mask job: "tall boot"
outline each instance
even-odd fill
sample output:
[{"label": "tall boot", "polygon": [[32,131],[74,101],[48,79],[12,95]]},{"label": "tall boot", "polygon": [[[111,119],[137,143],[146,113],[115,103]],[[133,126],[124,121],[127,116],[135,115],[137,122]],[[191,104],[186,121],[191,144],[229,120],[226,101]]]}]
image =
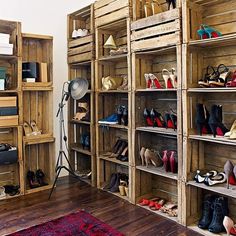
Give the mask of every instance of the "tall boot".
[{"label": "tall boot", "polygon": [[224,197],[221,197],[217,198],[212,206],[213,210],[213,215],[212,220],[208,228],[209,231],[213,233],[219,233],[224,231],[223,220],[226,215],[227,217],[229,212],[228,205],[228,199]]}]

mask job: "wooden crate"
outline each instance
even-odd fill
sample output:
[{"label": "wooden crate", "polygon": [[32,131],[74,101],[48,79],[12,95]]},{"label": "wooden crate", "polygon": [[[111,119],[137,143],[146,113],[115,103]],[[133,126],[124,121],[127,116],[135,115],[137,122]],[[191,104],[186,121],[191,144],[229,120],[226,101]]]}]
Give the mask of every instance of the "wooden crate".
[{"label": "wooden crate", "polygon": [[21,56],[21,51],[22,53],[21,46],[21,23],[19,22],[14,21],[0,20],[0,33],[10,34],[10,44],[13,44],[13,55],[16,56]]},{"label": "wooden crate", "polygon": [[163,216],[169,219],[179,222],[179,220],[181,213],[179,206],[178,199],[179,190],[178,189],[178,181],[160,176],[141,170],[136,169],[134,173],[135,177],[135,181],[133,186],[135,193],[135,203],[138,204],[143,198],[150,199],[156,197],[162,198],[167,200],[168,201],[174,202],[178,204],[179,212],[179,216],[177,217],[171,217],[166,214],[159,211],[153,211],[148,207],[143,206],[146,209]]},{"label": "wooden crate", "polygon": [[[132,54],[132,87],[137,91],[141,91],[146,89],[146,83],[144,75],[146,73],[151,73],[155,75],[158,79],[162,86],[164,91],[168,91],[170,89],[166,89],[165,86],[164,80],[162,76],[162,70],[165,69],[169,70],[171,73],[171,69],[174,68],[176,69],[178,83],[176,88],[181,89],[182,76],[181,71],[181,46],[177,47],[172,47],[165,50],[161,50],[142,52],[137,52]],[[162,91],[159,89],[155,91]]]},{"label": "wooden crate", "polygon": [[97,184],[98,188],[106,190],[103,188],[109,186],[110,180],[112,173],[123,173],[129,176],[129,196],[121,196],[119,192],[115,192],[113,193],[109,191],[108,192],[120,197],[121,198],[122,198],[125,200],[130,201],[131,197],[131,193],[130,190],[132,185],[131,178],[131,173],[128,167],[123,165],[118,165],[120,164],[115,163],[99,158],[98,157],[97,164],[97,174],[98,172],[97,179]]},{"label": "wooden crate", "polygon": [[[24,142],[23,150],[24,154],[24,170],[25,186],[26,194],[27,194],[39,191],[46,189],[51,188],[54,178],[54,155],[55,157],[54,148],[54,144],[52,139],[52,142],[43,142],[41,139],[41,143],[35,144],[37,143],[33,143],[28,145]],[[40,187],[34,189],[30,189],[29,183],[27,180],[27,174],[28,170],[36,172],[39,168],[40,169],[44,172],[45,176],[44,181],[49,184],[48,185]]]},{"label": "wooden crate", "polygon": [[[153,14],[151,6],[152,0],[144,0],[146,1],[140,0],[135,0],[137,1],[133,1],[133,20],[135,21],[139,19],[144,18],[146,17],[145,13],[145,9],[144,5],[148,5],[148,12],[147,10],[149,16],[153,15]],[[166,0],[158,0],[158,4],[159,3],[162,10],[162,12],[170,11],[168,9],[168,4]],[[176,3],[177,8],[181,7],[181,0],[177,0]]]},{"label": "wooden crate", "polygon": [[52,105],[51,101],[52,97],[52,93],[50,90],[49,92],[45,91],[24,91],[23,96],[23,121],[26,121],[30,124],[31,121],[35,121],[37,125],[37,126],[42,132],[42,134],[46,134],[50,136],[54,135],[53,134],[53,130],[52,109]]},{"label": "wooden crate", "polygon": [[53,63],[52,59],[53,55],[53,46],[52,48],[53,36],[41,35],[23,33],[22,36],[22,41],[23,39],[22,46],[22,51],[23,49],[22,58],[23,62],[31,62],[46,63],[47,65],[47,78],[43,78],[41,74],[39,80],[34,83],[31,83],[23,82],[23,90],[43,90],[47,88],[45,87],[52,87],[53,75],[53,68],[52,63]]},{"label": "wooden crate", "polygon": [[131,0],[97,0],[94,4],[94,9],[95,9],[94,13],[95,19],[95,27],[99,27],[122,19],[127,18],[132,16],[132,4]]},{"label": "wooden crate", "polygon": [[135,21],[131,25],[131,32],[132,30],[131,39],[131,52],[139,51],[152,50],[156,48],[165,47],[175,45],[181,43],[181,14],[180,7],[172,10],[168,11]]},{"label": "wooden crate", "polygon": [[[68,37],[67,35],[68,41],[68,63],[70,64],[74,64],[85,61],[89,61],[93,59],[94,57],[94,49],[95,51],[94,42],[94,8],[93,4],[79,10],[68,15],[67,19],[68,23]],[[90,33],[86,36],[74,39],[72,37],[72,33],[74,29],[78,30],[79,29],[87,29]]]},{"label": "wooden crate", "polygon": [[193,0],[183,0],[183,41],[186,43],[191,41],[200,39],[197,33],[197,31],[200,27],[201,24],[206,24],[210,26],[214,27],[221,32],[225,36],[233,35],[236,33],[235,22],[236,20],[234,16],[235,11],[235,1],[231,0],[221,0],[211,1],[205,0],[201,1]]},{"label": "wooden crate", "polygon": [[102,59],[107,57],[111,58],[110,55],[110,50],[105,48],[104,47],[105,42],[106,42],[110,35],[112,35],[118,50],[121,47],[127,49],[125,54],[129,53],[130,37],[130,19],[122,19],[124,20],[117,21],[105,26],[100,27],[96,29],[96,59]]}]

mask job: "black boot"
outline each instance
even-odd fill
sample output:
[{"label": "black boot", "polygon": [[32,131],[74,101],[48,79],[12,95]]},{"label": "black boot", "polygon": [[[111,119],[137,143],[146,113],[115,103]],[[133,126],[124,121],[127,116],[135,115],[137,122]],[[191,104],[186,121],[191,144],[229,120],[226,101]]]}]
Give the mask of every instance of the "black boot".
[{"label": "black boot", "polygon": [[120,126],[122,122],[123,108],[120,104],[117,109],[118,123]]},{"label": "black boot", "polygon": [[218,199],[217,197],[212,207],[213,211],[213,215],[212,220],[209,226],[208,230],[213,233],[219,233],[225,231],[225,229],[223,225],[223,220],[226,215],[227,217],[229,212],[228,205],[228,199],[224,197],[219,197]]},{"label": "black boot", "polygon": [[213,215],[213,211],[212,207],[211,207],[214,202],[216,198],[216,196],[215,195],[211,195],[207,194],[206,196],[205,194],[204,200],[202,204],[202,215],[199,221],[198,226],[199,228],[203,229],[207,229],[209,226],[212,220]]},{"label": "black boot", "polygon": [[224,125],[222,122],[222,107],[217,105],[213,105],[211,108],[211,111],[209,121],[209,125],[212,131],[214,137],[215,137],[217,133],[217,129],[220,131],[219,135],[223,136],[225,133],[229,131]]},{"label": "black boot", "polygon": [[197,130],[199,135],[202,135],[202,133],[211,133],[210,130],[208,123],[209,117],[209,113],[205,106],[206,105],[200,104],[198,103],[196,106],[196,122]]},{"label": "black boot", "polygon": [[128,124],[128,110],[124,105],[123,112],[122,121],[123,125],[127,126]]}]

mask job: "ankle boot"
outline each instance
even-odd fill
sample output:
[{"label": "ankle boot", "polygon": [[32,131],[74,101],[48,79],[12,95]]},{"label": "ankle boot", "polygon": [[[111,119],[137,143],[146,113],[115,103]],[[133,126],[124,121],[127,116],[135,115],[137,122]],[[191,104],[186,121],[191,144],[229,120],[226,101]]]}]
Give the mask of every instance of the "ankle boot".
[{"label": "ankle boot", "polygon": [[205,194],[204,200],[202,204],[202,215],[199,221],[198,226],[199,228],[203,229],[207,229],[209,226],[212,220],[213,215],[213,211],[212,207],[211,207],[214,202],[217,196],[208,194],[206,196]]},{"label": "ankle boot", "polygon": [[228,199],[224,197],[219,197],[218,199],[217,197],[212,207],[213,211],[213,215],[212,220],[209,226],[208,230],[213,233],[219,233],[224,231],[223,221],[225,216],[227,216],[229,212],[228,205]]},{"label": "ankle boot", "polygon": [[224,136],[225,133],[229,131],[224,125],[221,120],[222,120],[222,108],[221,106],[213,105],[211,108],[210,119],[209,117],[209,122],[208,122],[211,129],[214,137],[216,136],[216,134],[220,136]]},{"label": "ankle boot", "polygon": [[197,130],[199,135],[210,133],[210,129],[208,123],[209,117],[209,113],[205,106],[206,105],[200,104],[198,103],[196,106],[197,115],[196,116],[196,122]]}]

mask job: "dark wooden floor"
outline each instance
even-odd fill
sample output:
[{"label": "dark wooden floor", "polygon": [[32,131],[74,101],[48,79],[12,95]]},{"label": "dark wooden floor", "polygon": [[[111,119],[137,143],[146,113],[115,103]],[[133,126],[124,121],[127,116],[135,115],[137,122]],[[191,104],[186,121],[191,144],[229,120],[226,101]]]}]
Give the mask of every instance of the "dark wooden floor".
[{"label": "dark wooden floor", "polygon": [[51,220],[75,211],[79,209],[83,209],[115,228],[127,235],[136,236],[134,235],[151,236],[161,235],[164,236],[199,236],[199,234],[193,232],[173,222],[139,207],[133,205],[110,194],[91,187],[84,183],[72,181],[67,178],[62,178],[59,183],[50,201],[48,201],[48,191],[12,199],[3,204],[0,205],[0,236]]}]

